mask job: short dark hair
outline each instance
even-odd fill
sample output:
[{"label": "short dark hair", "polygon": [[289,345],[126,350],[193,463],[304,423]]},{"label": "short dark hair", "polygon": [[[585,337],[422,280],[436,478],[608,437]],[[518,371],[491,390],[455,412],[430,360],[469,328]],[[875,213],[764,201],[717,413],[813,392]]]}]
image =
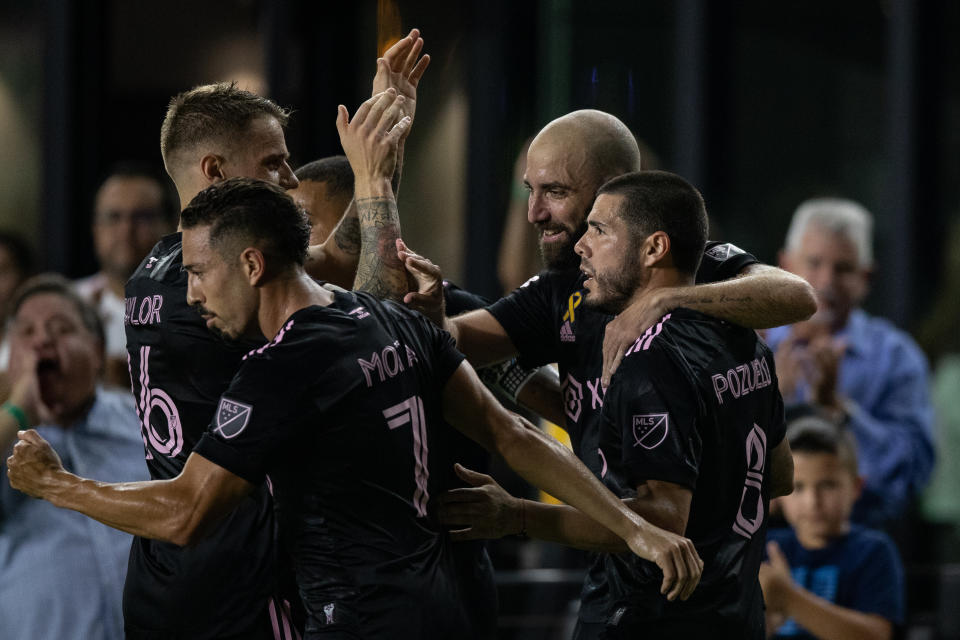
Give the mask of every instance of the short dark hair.
[{"label": "short dark hair", "polygon": [[210,139],[234,141],[240,138],[251,121],[258,117],[269,116],[275,118],[283,128],[287,125],[290,113],[270,100],[239,88],[235,82],[202,85],[176,95],[170,101],[161,129],[161,153],[168,170],[171,154],[182,149]]},{"label": "short dark hair", "polygon": [[294,173],[300,182],[307,181],[322,182],[327,184],[329,193],[333,195],[352,195],[354,188],[354,174],[347,158],[343,155],[335,155],[312,161],[298,168]]},{"label": "short dark hair", "polygon": [[609,180],[599,188],[597,195],[618,195],[624,198],[619,214],[632,228],[645,237],[658,230],[666,232],[670,239],[673,262],[678,270],[689,275],[695,274],[702,256],[707,237],[707,217],[704,201],[698,190],[680,176],[664,171],[641,171],[628,173]]},{"label": "short dark hair", "polygon": [[120,178],[141,178],[150,180],[156,183],[161,189],[161,212],[166,222],[175,222],[179,213],[179,197],[175,188],[169,177],[157,168],[146,162],[135,160],[122,160],[112,165],[104,174],[99,183],[97,194],[107,180],[115,177]]},{"label": "short dark hair", "polygon": [[856,445],[849,429],[817,414],[810,414],[798,418],[792,421],[787,425],[786,436],[793,453],[824,453],[836,456],[855,477],[858,473]]},{"label": "short dark hair", "polygon": [[14,266],[18,271],[21,278],[25,278],[32,274],[35,267],[35,260],[34,253],[30,245],[20,234],[7,231],[0,231],[0,246],[8,251]]},{"label": "short dark hair", "polygon": [[102,321],[96,309],[78,294],[69,280],[57,273],[42,273],[26,280],[14,293],[9,309],[9,320],[13,320],[24,303],[34,296],[48,293],[57,295],[69,301],[76,309],[85,328],[99,341],[102,349],[105,345],[105,334]]},{"label": "short dark hair", "polygon": [[297,205],[284,189],[271,183],[249,178],[233,178],[215,184],[198,193],[181,214],[181,225],[183,229],[210,225],[210,246],[223,248],[227,240],[236,238],[255,244],[281,268],[305,264],[310,233],[309,219],[303,209]]}]

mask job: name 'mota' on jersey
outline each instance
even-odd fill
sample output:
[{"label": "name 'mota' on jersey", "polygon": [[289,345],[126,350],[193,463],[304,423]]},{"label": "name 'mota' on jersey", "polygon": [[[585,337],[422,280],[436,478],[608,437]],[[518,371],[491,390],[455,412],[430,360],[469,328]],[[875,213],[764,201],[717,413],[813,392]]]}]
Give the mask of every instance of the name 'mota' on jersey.
[{"label": "name 'mota' on jersey", "polygon": [[623,499],[636,496],[636,487],[647,481],[671,482],[689,489],[693,494],[686,534],[696,545],[705,565],[700,585],[688,601],[669,603],[659,594],[662,574],[654,564],[623,553],[605,556],[613,616],[623,607],[633,619],[662,620],[717,615],[734,620],[756,620],[762,604],[757,576],[764,549],[770,491],[770,451],[784,439],[784,409],[774,370],[773,355],[752,330],[732,325],[686,309],[677,309],[663,317],[631,347],[609,385],[602,414],[600,446],[606,465],[601,474],[605,484]]},{"label": "name 'mota' on jersey", "polygon": [[[544,271],[501,300],[488,307],[488,311],[498,320],[517,348],[522,366],[535,367],[554,362],[558,363],[568,433],[575,453],[598,478],[604,465],[599,452],[599,420],[604,401],[604,390],[600,382],[602,371],[602,348],[605,326],[614,317],[588,308],[582,302],[587,291],[582,287],[585,277],[578,269],[559,271]],[[697,275],[697,283],[720,281],[734,277],[745,267],[758,262],[755,257],[728,243],[708,242]],[[599,623],[605,619],[607,590],[601,560],[596,558],[589,571],[581,598],[580,619],[590,623]]]},{"label": "name 'mota' on jersey", "polygon": [[441,489],[438,470],[451,467],[454,462],[443,437],[442,388],[463,360],[450,336],[413,311],[362,293],[337,292],[331,306],[312,306],[294,313],[270,343],[250,353],[222,398],[215,418],[196,452],[254,484],[270,473],[308,616],[307,633],[339,627],[369,637],[450,637],[471,632],[458,591],[449,538],[428,514],[429,499]]},{"label": "name 'mota' on jersey", "polygon": [[[148,468],[153,479],[170,479],[178,475],[209,424],[220,398],[252,344],[228,343],[211,334],[197,311],[186,303],[187,277],[182,268],[181,235],[177,233],[163,237],[127,282],[125,323],[132,390],[140,422]],[[275,528],[272,503],[264,486],[257,489],[205,539],[188,548],[138,537],[134,539],[124,594],[124,619],[129,629],[144,632],[175,632],[198,638],[229,636],[246,629],[266,608],[275,584]]]}]

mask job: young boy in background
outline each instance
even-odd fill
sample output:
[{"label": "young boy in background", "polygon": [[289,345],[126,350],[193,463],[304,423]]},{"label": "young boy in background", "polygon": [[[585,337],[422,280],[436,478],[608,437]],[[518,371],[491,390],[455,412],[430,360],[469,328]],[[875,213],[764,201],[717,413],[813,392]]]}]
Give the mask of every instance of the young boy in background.
[{"label": "young boy in background", "polygon": [[805,416],[788,425],[787,436],[794,457],[794,492],[779,499],[790,528],[769,531],[768,560],[761,565],[759,576],[766,604],[768,634],[775,638],[818,638],[824,640],[891,639],[896,626],[902,624],[904,613],[904,581],[902,564],[895,547],[887,534],[850,523],[850,514],[864,482],[858,474],[855,448],[851,434],[821,417]]}]

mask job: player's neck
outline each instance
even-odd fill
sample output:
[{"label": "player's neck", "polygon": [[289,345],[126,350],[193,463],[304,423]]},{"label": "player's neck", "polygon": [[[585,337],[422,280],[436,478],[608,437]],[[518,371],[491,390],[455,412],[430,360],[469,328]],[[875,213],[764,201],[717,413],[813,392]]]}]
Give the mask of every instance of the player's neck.
[{"label": "player's neck", "polygon": [[629,306],[642,299],[656,289],[689,286],[694,284],[693,277],[683,274],[674,269],[660,268],[649,269],[649,279],[634,291],[627,306]]},{"label": "player's neck", "polygon": [[275,335],[291,315],[304,308],[311,306],[326,306],[332,303],[334,299],[333,293],[327,290],[299,269],[291,275],[278,278],[261,288],[258,321],[263,335],[269,339]]}]

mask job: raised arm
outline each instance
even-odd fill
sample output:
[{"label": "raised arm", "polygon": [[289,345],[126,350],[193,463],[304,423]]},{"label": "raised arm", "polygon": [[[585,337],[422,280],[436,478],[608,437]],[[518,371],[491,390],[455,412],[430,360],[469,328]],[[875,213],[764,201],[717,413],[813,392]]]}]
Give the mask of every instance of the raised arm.
[{"label": "raised arm", "polygon": [[608,386],[612,375],[619,365],[624,353],[642,333],[666,313],[675,308],[686,307],[748,328],[763,329],[806,320],[816,311],[816,301],[812,286],[800,277],[775,267],[759,264],[751,264],[744,268],[737,277],[725,281],[682,287],[667,287],[654,290],[626,309],[607,325],[603,345],[603,385]]},{"label": "raised arm", "polygon": [[524,479],[577,508],[594,521],[592,525],[595,529],[599,523],[623,540],[634,553],[657,564],[665,574],[661,590],[670,600],[679,597],[685,599],[697,584],[703,565],[690,541],[653,525],[641,517],[605,488],[571,452],[553,439],[543,434],[523,418],[504,409],[483,386],[470,366],[463,363],[448,382],[444,390],[444,413],[447,420],[489,450],[497,453]]},{"label": "raised arm", "polygon": [[[312,276],[324,279],[348,289],[353,286],[361,254],[361,225],[356,203],[352,200],[335,228],[324,242],[310,247],[307,270]],[[406,36],[391,46],[377,62],[377,69],[373,80],[371,97],[392,89],[402,96],[401,112],[410,118],[411,126],[415,115],[418,85],[430,61],[430,55],[420,56],[424,43],[418,30],[414,29]],[[412,128],[408,125],[401,133],[397,146],[395,166],[390,181],[393,196],[397,196],[402,170],[404,142]]]},{"label": "raised arm", "polygon": [[405,99],[392,88],[362,103],[351,121],[345,107],[341,104],[338,110],[337,127],[343,147],[353,170],[355,183],[354,202],[357,209],[360,229],[360,256],[353,288],[370,292],[379,297],[399,300],[408,289],[406,272],[397,254],[396,243],[400,229],[395,200],[390,181],[395,165],[399,138],[411,123],[408,116],[401,117],[401,108]]},{"label": "raised arm", "polygon": [[114,528],[139,536],[162,540],[183,546],[198,540],[233,509],[253,488],[252,484],[196,454],[191,454],[180,475],[171,480],[118,483],[105,483],[79,477],[66,471],[57,455],[46,441],[34,430],[19,431],[19,441],[7,461],[10,486],[36,498],[45,499],[55,506],[76,511]]}]

